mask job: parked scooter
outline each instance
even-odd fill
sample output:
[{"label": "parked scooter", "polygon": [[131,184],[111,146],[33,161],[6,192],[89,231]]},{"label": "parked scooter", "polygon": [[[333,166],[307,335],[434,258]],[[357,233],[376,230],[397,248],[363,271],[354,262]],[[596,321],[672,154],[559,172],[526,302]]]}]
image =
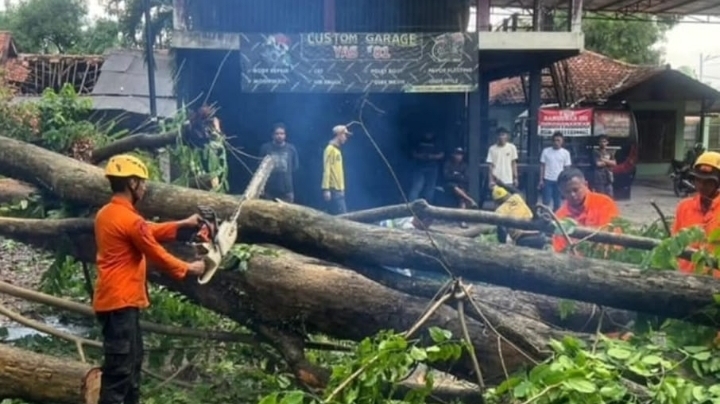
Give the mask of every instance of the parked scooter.
[{"label": "parked scooter", "polygon": [[685,197],[696,191],[695,187],[692,180],[689,167],[684,164],[684,162],[677,160],[673,160],[671,163],[671,171],[670,176],[672,180],[674,193],[678,197]]}]

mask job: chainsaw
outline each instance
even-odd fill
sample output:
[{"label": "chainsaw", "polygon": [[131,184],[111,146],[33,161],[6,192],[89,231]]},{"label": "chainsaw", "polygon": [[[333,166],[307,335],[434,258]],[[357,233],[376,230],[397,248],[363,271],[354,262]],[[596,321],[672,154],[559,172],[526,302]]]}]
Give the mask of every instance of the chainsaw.
[{"label": "chainsaw", "polygon": [[236,210],[228,220],[220,221],[213,209],[204,206],[198,207],[199,213],[201,217],[201,222],[197,231],[191,239],[191,243],[202,257],[205,264],[205,272],[198,279],[199,284],[205,284],[210,281],[219,267],[223,259],[228,253],[234,245],[237,239],[237,223],[244,198],[242,198]]}]

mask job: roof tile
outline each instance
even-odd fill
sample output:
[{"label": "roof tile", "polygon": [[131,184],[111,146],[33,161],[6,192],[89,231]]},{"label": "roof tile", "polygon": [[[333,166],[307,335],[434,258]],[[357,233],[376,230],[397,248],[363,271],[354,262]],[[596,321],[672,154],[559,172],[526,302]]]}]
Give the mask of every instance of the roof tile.
[{"label": "roof tile", "polygon": [[[567,59],[574,99],[586,102],[591,102],[604,100],[621,87],[626,87],[632,83],[638,83],[661,68],[654,66],[647,66],[630,64],[590,51],[585,50],[580,55]],[[496,105],[522,104],[526,102],[520,77],[514,77],[495,81],[490,84],[490,105]],[[541,91],[542,103],[557,103],[554,91],[550,90],[551,80],[548,76],[543,76],[543,87]]]}]

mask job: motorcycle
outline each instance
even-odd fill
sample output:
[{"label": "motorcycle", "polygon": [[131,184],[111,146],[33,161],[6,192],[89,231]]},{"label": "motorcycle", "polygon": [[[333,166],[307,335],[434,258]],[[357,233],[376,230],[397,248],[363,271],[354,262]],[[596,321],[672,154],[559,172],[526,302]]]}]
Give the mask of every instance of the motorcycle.
[{"label": "motorcycle", "polygon": [[673,183],[673,191],[677,197],[685,197],[696,191],[691,177],[689,168],[682,161],[676,160],[671,161],[671,170],[670,177]]}]

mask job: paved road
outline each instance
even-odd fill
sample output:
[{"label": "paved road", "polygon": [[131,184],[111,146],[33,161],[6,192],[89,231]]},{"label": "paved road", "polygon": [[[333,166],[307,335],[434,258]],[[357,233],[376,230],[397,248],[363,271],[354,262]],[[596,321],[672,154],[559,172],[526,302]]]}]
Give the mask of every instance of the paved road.
[{"label": "paved road", "polygon": [[658,219],[658,215],[651,205],[652,200],[656,203],[665,216],[674,216],[676,205],[682,199],[675,196],[669,183],[667,185],[663,184],[651,185],[637,185],[633,186],[630,200],[620,201],[617,202],[623,217],[637,224],[648,224]]}]

